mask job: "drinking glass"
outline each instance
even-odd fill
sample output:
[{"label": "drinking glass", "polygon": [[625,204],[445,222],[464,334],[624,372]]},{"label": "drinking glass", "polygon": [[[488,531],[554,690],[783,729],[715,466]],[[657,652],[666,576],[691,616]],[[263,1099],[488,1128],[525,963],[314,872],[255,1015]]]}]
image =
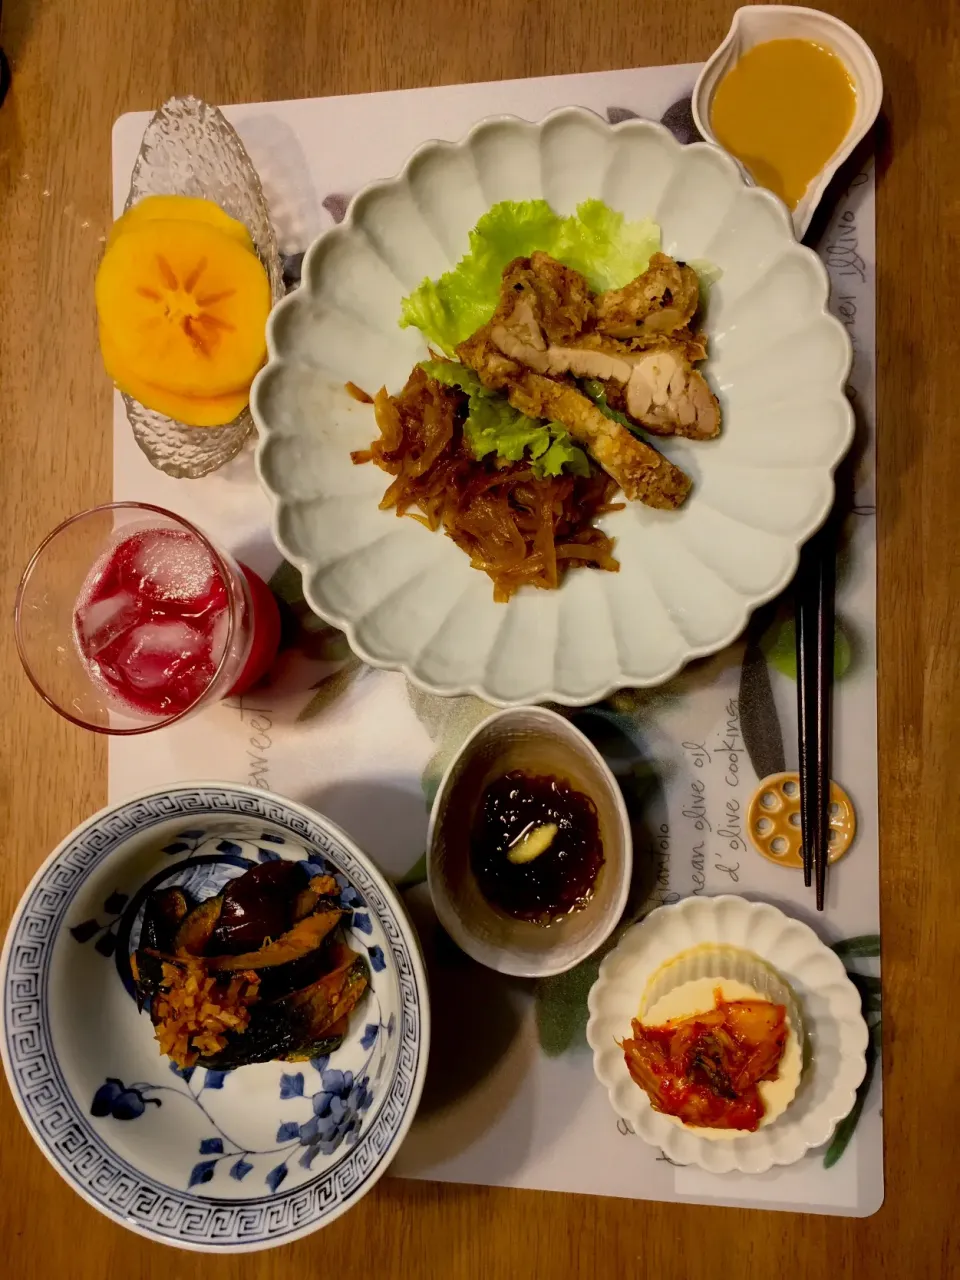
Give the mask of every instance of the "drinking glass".
[{"label": "drinking glass", "polygon": [[[227,696],[242,694],[263,676],[274,659],[279,642],[280,622],[277,602],[261,578],[220,549],[189,521],[167,510],[144,503],[124,502],[102,505],[70,517],[45,538],[32,557],[20,581],[15,604],[16,643],[26,674],[46,702],[72,723],[96,732],[127,735],[139,734],[171,724]],[[98,678],[82,655],[78,626],[83,625],[84,600],[98,567],[112,565],[112,558],[128,539],[155,534],[154,549],[173,534],[189,540],[194,563],[201,547],[225,587],[226,607],[216,613],[216,648],[210,639],[212,675],[201,677],[202,688],[184,705],[185,694],[169,709],[151,713],[128,703],[103,679]],[[177,573],[176,563],[162,570],[167,575]]]}]

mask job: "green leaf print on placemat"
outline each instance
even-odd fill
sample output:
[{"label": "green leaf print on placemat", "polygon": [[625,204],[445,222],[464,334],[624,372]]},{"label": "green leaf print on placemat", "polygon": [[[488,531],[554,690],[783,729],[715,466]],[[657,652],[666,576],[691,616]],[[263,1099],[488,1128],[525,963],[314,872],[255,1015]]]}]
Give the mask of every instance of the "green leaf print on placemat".
[{"label": "green leaf print on placemat", "polygon": [[610,947],[604,947],[601,951],[564,973],[541,979],[537,982],[535,993],[538,1036],[541,1048],[547,1057],[558,1057],[576,1044],[585,1043],[585,1033],[588,1016],[587,999],[590,989],[597,978],[601,961]]},{"label": "green leaf print on placemat", "polygon": [[[795,624],[793,594],[789,592],[756,611],[747,629],[738,697],[741,729],[747,754],[759,780],[788,768],[784,739],[770,675],[776,673],[796,682]],[[850,625],[837,616],[834,629],[834,679],[838,683],[857,668],[859,655],[856,639]],[[790,768],[795,764],[797,750],[791,749]]]},{"label": "green leaf print on placemat", "polygon": [[783,737],[779,717],[771,685],[767,660],[762,647],[763,636],[770,626],[771,611],[777,610],[775,605],[760,610],[753,616],[747,630],[738,694],[738,706],[741,731],[748,757],[759,780],[786,769]]},{"label": "green leaf print on placemat", "polygon": [[[762,638],[761,644],[768,661],[779,672],[795,682],[797,675],[795,619],[791,616],[775,622]],[[839,682],[850,672],[855,660],[855,648],[848,635],[849,625],[837,616],[834,627],[834,680]]]},{"label": "green leaf print on placemat", "polygon": [[833,944],[832,948],[845,963],[849,960],[859,958],[880,958],[880,942],[878,934],[869,934],[846,939]]},{"label": "green leaf print on placemat", "polygon": [[363,663],[352,653],[341,667],[329,675],[324,677],[313,686],[313,696],[297,716],[297,721],[302,722],[312,718],[324,710],[340,696],[363,670]]},{"label": "green leaf print on placemat", "polygon": [[296,722],[307,721],[324,711],[340,697],[356,679],[369,670],[351,650],[344,634],[313,612],[305,599],[300,571],[284,559],[270,578],[268,585],[280,604],[281,616],[281,653],[298,653],[311,662],[329,664],[332,668],[312,683],[307,691],[310,696],[296,716]]},{"label": "green leaf print on placemat", "polygon": [[[406,686],[409,703],[434,744],[434,750],[421,773],[421,785],[426,809],[430,810],[444,772],[463,743],[476,727],[498,709],[473,696],[443,697],[421,690],[408,681]],[[397,882],[397,888],[408,889],[426,881],[426,852]]]},{"label": "green leaf print on placemat", "polygon": [[426,863],[426,853],[424,853],[402,877],[396,881],[396,887],[401,890],[411,888],[424,882],[427,878]]},{"label": "green leaf print on placemat", "polygon": [[407,692],[410,705],[432,740],[435,748],[421,775],[421,784],[427,809],[431,808],[443,774],[462,744],[478,725],[496,711],[496,707],[473,696],[441,697],[419,689],[408,681]]},{"label": "green leaf print on placemat", "polygon": [[836,942],[831,947],[845,964],[848,975],[860,994],[862,1012],[870,1032],[866,1052],[866,1070],[863,1080],[857,1090],[854,1105],[846,1117],[837,1124],[823,1160],[824,1167],[829,1169],[839,1161],[845,1152],[858,1124],[871,1087],[881,1050],[882,1002],[880,977],[862,973],[850,967],[851,961],[880,958],[880,942],[879,933],[853,937]]},{"label": "green leaf print on placemat", "polygon": [[305,602],[302,586],[302,576],[299,570],[285,560],[281,560],[279,565],[269,580],[268,585],[275,596],[281,601],[289,605],[294,606]]}]

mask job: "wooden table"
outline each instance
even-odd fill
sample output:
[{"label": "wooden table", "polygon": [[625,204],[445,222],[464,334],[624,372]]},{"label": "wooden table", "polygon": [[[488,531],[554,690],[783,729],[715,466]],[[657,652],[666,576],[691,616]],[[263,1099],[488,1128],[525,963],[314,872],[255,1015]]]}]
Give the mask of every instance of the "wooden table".
[{"label": "wooden table", "polygon": [[[960,1196],[960,1009],[946,975],[958,962],[960,871],[953,767],[960,756],[960,525],[957,490],[960,486],[960,171],[955,132],[960,113],[960,43],[957,0],[836,0],[832,9],[858,28],[877,52],[886,82],[886,123],[879,160],[880,701],[887,1204],[872,1220],[854,1221],[386,1180],[354,1212],[326,1232],[272,1253],[216,1259],[171,1252],[112,1225],[71,1193],[31,1142],[6,1087],[0,1087],[0,1226],[4,1273],[25,1280],[159,1280],[330,1273],[343,1280],[359,1277],[657,1276],[662,1280],[718,1277],[922,1276],[929,1280],[960,1274],[960,1240],[954,1218]],[[214,102],[244,102],[698,60],[709,54],[726,32],[735,0],[558,0],[544,8],[517,0],[289,0],[6,0],[0,37],[13,66],[13,88],[0,114],[0,469],[5,609],[12,604],[17,577],[36,542],[61,518],[111,495],[111,392],[98,356],[91,283],[110,215],[110,129],[120,112],[153,108],[170,94],[192,92]],[[30,875],[63,834],[106,800],[105,745],[58,718],[39,701],[19,669],[9,620],[2,630],[0,918],[7,920]]]}]

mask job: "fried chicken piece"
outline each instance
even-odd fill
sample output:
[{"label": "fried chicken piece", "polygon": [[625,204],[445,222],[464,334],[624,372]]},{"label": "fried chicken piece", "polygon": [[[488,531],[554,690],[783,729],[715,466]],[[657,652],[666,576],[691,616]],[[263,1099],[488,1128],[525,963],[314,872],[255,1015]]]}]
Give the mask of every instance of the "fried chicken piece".
[{"label": "fried chicken piece", "polygon": [[[531,257],[514,259],[504,270],[498,306],[488,326],[491,340],[503,354],[537,372],[554,376],[572,372],[578,375],[603,378],[613,375],[610,358],[595,355],[584,346],[582,335],[594,322],[594,308],[588,284],[582,274],[564,266],[542,252],[535,252]],[[623,365],[620,370],[628,377],[629,370]]]},{"label": "fried chicken piece", "polygon": [[604,380],[613,379],[625,384],[629,379],[633,360],[641,353],[607,351],[583,338],[576,338],[567,344],[547,344],[533,314],[522,299],[508,319],[490,323],[490,340],[506,356],[536,372],[559,378],[565,374]]},{"label": "fried chicken piece", "polygon": [[476,372],[485,386],[493,390],[503,390],[514,407],[529,416],[559,422],[576,439],[584,444],[595,459],[621,487],[627,497],[657,508],[675,509],[683,503],[692,484],[686,474],[650,446],[632,436],[625,428],[605,415],[572,385],[531,370],[506,355],[492,340],[493,321],[457,347],[457,356]]},{"label": "fried chicken piece", "polygon": [[699,282],[696,272],[684,263],[675,261],[667,255],[659,252],[652,256],[647,270],[623,288],[602,293],[596,296],[596,327],[598,331],[619,338],[629,338],[643,331],[668,333],[688,325],[695,313],[699,302]]},{"label": "fried chicken piece", "polygon": [[701,440],[714,438],[720,434],[721,416],[719,402],[701,373],[692,368],[682,349],[668,345],[643,353],[633,362],[628,382],[615,378],[606,383],[607,404],[624,412],[652,433],[666,436],[675,435]]},{"label": "fried chicken piece", "polygon": [[706,345],[702,336],[684,328],[670,334],[653,333],[625,342],[594,331],[581,334],[562,344],[546,344],[531,311],[522,302],[507,320],[491,324],[491,337],[501,351],[538,372],[560,377],[567,372],[574,376],[628,381],[632,367],[651,351],[672,350],[692,365],[706,358]]},{"label": "fried chicken piece", "polygon": [[675,509],[682,505],[690,490],[691,482],[686,474],[662,455],[604,414],[586,397],[572,386],[535,373],[527,373],[507,394],[514,407],[532,417],[541,417],[561,423],[573,437],[584,443],[594,458],[620,485],[627,497],[661,509]]},{"label": "fried chicken piece", "polygon": [[527,372],[522,366],[499,350],[490,338],[490,324],[479,329],[455,349],[456,355],[463,363],[476,372],[484,386],[491,390],[507,390],[511,381]]},{"label": "fried chicken piece", "polygon": [[692,365],[707,358],[707,344],[703,334],[692,330],[687,325],[668,333],[646,330],[628,339],[617,339],[597,331],[583,336],[583,340],[602,345],[602,349],[628,350],[635,353],[670,348],[679,349]]},{"label": "fried chicken piece", "polygon": [[488,328],[491,341],[504,355],[537,373],[553,377],[572,376],[598,379],[608,384],[608,402],[656,434],[705,439],[717,436],[720,430],[720,406],[702,375],[691,367],[693,362],[706,357],[705,342],[685,327],[670,335],[654,329],[628,343],[599,332],[569,332],[571,324],[584,318],[589,291],[582,275],[537,252],[529,259],[515,259],[504,272],[500,301]]},{"label": "fried chicken piece", "polygon": [[595,316],[594,298],[586,278],[576,270],[565,266],[545,253],[536,250],[529,258],[516,258],[503,270],[501,288],[501,308],[509,297],[510,305],[507,311],[523,302],[536,317],[536,321],[549,343],[561,343],[593,327]]}]

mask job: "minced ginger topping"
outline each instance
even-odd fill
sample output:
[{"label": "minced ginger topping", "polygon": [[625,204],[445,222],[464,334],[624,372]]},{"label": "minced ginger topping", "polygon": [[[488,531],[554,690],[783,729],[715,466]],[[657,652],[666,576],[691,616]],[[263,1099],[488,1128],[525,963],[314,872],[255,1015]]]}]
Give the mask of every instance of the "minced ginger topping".
[{"label": "minced ginger topping", "polygon": [[180,952],[175,962],[163,962],[163,990],[154,997],[155,1035],[161,1050],[183,1069],[193,1066],[199,1057],[211,1057],[226,1048],[228,1032],[242,1033],[250,1023],[250,1005],[257,1001],[260,979],[256,973],[249,970],[236,974],[228,984],[221,984],[208,972],[203,959]]}]

